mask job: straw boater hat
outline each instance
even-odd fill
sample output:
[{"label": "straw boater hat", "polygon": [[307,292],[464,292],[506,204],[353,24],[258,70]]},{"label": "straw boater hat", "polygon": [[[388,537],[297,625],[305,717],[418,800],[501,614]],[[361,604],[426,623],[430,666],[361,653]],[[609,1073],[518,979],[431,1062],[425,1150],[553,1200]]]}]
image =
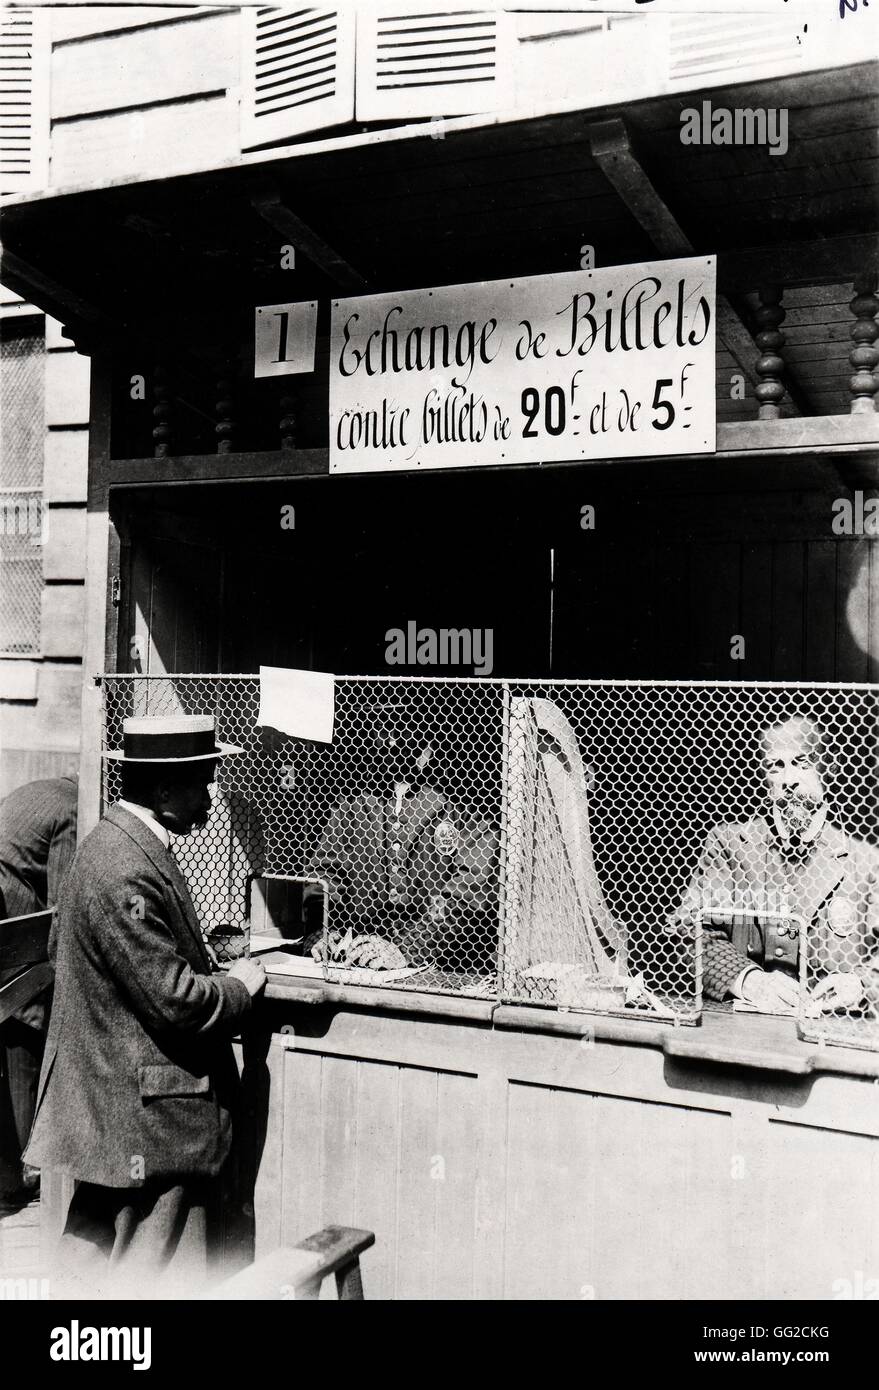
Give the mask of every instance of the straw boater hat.
[{"label": "straw boater hat", "polygon": [[126,718],[123,723],[123,749],[105,751],[103,756],[108,759],[142,764],[179,763],[212,760],[244,752],[243,748],[216,742],[216,722],[214,716],[154,716]]}]

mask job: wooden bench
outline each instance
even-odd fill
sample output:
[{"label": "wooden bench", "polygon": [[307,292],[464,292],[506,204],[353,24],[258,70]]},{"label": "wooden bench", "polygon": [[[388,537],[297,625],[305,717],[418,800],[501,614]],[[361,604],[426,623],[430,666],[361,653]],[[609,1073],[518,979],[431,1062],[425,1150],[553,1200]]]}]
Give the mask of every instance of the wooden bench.
[{"label": "wooden bench", "polygon": [[329,1225],[293,1247],[280,1247],[208,1292],[200,1295],[200,1299],[285,1301],[319,1299],[322,1281],[334,1273],[339,1301],[364,1299],[359,1256],[376,1242],[374,1234],[364,1230]]},{"label": "wooden bench", "polygon": [[54,911],[50,909],[0,921],[0,1023],[4,1022],[40,994],[53,981],[54,971],[48,960],[48,940]]}]

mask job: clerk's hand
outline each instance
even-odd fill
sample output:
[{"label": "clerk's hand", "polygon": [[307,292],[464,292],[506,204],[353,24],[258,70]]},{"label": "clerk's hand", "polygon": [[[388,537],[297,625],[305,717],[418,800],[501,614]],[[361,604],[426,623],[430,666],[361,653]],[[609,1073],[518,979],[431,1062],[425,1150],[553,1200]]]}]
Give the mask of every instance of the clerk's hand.
[{"label": "clerk's hand", "polygon": [[757,1010],[769,1013],[782,1011],[787,1012],[796,1010],[798,1000],[797,983],[779,971],[765,972],[755,968],[747,974],[740,987],[740,994],[743,1000],[753,1005]]},{"label": "clerk's hand", "polygon": [[349,965],[379,970],[404,968],[408,963],[403,953],[391,942],[377,935],[367,934],[355,938],[348,950],[345,963]]},{"label": "clerk's hand", "polygon": [[[304,941],[302,950],[304,955],[309,955],[318,962],[323,963],[327,957],[327,944],[324,931],[321,929],[308,935]],[[336,930],[329,932],[329,951],[331,960],[337,958],[342,940],[342,933]]]},{"label": "clerk's hand", "polygon": [[821,1012],[858,1007],[864,996],[863,984],[856,974],[845,972],[829,973],[813,990],[810,997],[810,1004],[815,1003]]},{"label": "clerk's hand", "polygon": [[240,979],[247,989],[252,998],[263,990],[267,981],[265,969],[259,961],[248,958],[241,958],[234,963],[227,972],[228,976]]}]

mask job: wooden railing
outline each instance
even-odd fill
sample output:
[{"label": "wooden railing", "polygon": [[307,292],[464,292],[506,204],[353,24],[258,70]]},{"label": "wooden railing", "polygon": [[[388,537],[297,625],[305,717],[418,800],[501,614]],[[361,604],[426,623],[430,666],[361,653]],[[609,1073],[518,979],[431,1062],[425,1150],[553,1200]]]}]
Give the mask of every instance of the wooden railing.
[{"label": "wooden railing", "polygon": [[329,1225],[293,1247],[283,1247],[265,1256],[201,1297],[205,1299],[286,1301],[319,1299],[322,1281],[334,1273],[339,1300],[362,1300],[364,1296],[359,1260],[359,1255],[375,1243],[375,1235],[370,1231]]}]

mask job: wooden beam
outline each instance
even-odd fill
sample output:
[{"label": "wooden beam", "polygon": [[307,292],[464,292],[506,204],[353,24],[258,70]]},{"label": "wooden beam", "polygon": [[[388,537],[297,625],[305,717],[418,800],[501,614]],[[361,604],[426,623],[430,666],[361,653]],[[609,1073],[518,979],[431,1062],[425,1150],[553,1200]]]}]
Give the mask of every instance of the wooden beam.
[{"label": "wooden beam", "polygon": [[818,240],[769,245],[719,253],[719,279],[726,291],[750,292],[761,284],[782,284],[786,287],[798,285],[809,286],[825,283],[847,283],[871,268],[879,269],[879,237],[874,233],[826,237]]},{"label": "wooden beam", "polygon": [[651,239],[659,252],[666,257],[684,257],[696,254],[693,244],[653,185],[633,151],[626,126],[620,118],[589,125],[587,133],[593,157],[621,200]]},{"label": "wooden beam", "polygon": [[90,350],[95,339],[111,340],[118,337],[119,329],[105,314],[80,296],[11,251],[5,250],[0,263],[0,274],[3,284],[70,328],[78,349]]},{"label": "wooden beam", "polygon": [[[160,324],[146,321],[130,323],[123,318],[115,319],[66,286],[12,252],[4,250],[0,265],[2,283],[62,323],[65,335],[73,340],[78,353],[91,357],[113,353],[130,354],[141,352],[151,361],[167,360],[169,353],[167,332]],[[193,378],[207,366],[217,369],[209,356],[198,357],[175,341],[172,356],[176,369]],[[202,413],[185,398],[177,397],[189,408]]]},{"label": "wooden beam", "polygon": [[[634,153],[625,124],[619,118],[590,125],[588,132],[593,157],[623,202],[664,257],[684,257],[697,254],[691,241],[655,187]],[[717,293],[717,329],[719,337],[753,388],[760,382],[755,365],[759,354],[752,335],[738,312],[724,294]],[[786,363],[785,384],[790,399],[801,414],[809,414],[808,403]]]},{"label": "wooden beam", "polygon": [[178,456],[159,459],[153,457],[140,459],[112,459],[103,470],[102,479],[105,488],[127,485],[177,485],[195,482],[231,482],[250,479],[283,480],[299,476],[320,476],[329,474],[329,452],[324,448],[320,449]]},{"label": "wooden beam", "polygon": [[343,289],[355,291],[368,289],[368,281],[354,269],[297,215],[282,202],[280,195],[276,190],[255,192],[251,197],[252,205],[262,218],[298,250],[302,252],[322,271]]},{"label": "wooden beam", "polygon": [[[97,491],[92,504],[99,510],[111,487],[178,485],[190,483],[214,484],[253,481],[283,481],[296,478],[329,475],[329,450],[324,448],[305,450],[261,452],[221,455],[211,454],[168,458],[108,459],[95,480]],[[708,467],[718,458],[744,456],[831,454],[865,455],[866,465],[877,469],[876,456],[879,445],[879,414],[843,415],[783,418],[775,421],[718,422],[717,446],[715,454],[682,454],[676,457]],[[605,458],[577,459],[550,464],[512,463],[506,467],[521,470],[611,466],[620,471],[639,461],[635,459],[610,460]],[[470,468],[441,470],[447,477],[449,473],[485,471],[484,464]]]}]

